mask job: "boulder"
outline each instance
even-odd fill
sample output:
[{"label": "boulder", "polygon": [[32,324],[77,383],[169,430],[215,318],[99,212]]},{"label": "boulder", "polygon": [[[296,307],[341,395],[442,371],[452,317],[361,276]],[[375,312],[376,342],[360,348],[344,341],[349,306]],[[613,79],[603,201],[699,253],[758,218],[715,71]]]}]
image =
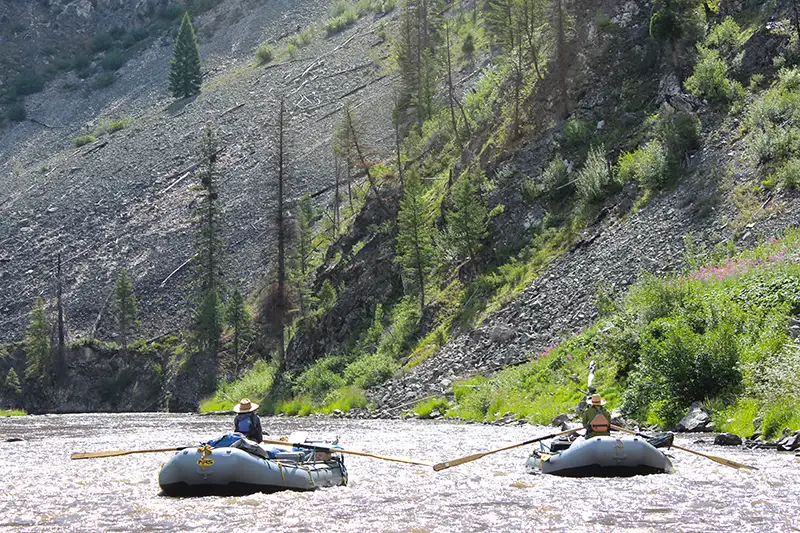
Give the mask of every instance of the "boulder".
[{"label": "boulder", "polygon": [[777,451],[792,451],[800,449],[800,431],[796,431],[793,435],[786,436],[779,440],[777,444]]},{"label": "boulder", "polygon": [[738,436],[734,434],[730,433],[721,433],[716,436],[714,442],[715,445],[728,446],[738,446],[742,444],[742,439]]},{"label": "boulder", "polygon": [[570,421],[570,416],[567,414],[561,414],[553,418],[551,422],[551,426],[555,427],[559,427],[565,430],[568,429],[564,426]]},{"label": "boulder", "polygon": [[682,432],[703,432],[708,431],[713,427],[711,424],[711,418],[709,412],[703,407],[701,402],[694,402],[690,407],[689,411],[678,424],[677,431]]}]

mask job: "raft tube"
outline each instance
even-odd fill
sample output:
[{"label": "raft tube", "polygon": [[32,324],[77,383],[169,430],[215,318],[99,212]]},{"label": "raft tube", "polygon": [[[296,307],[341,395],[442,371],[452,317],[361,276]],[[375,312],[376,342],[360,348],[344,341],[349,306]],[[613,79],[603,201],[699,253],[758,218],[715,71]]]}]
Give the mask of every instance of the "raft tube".
[{"label": "raft tube", "polygon": [[638,475],[662,473],[672,473],[673,467],[668,457],[642,438],[630,436],[617,437],[607,436],[601,436],[574,442],[567,450],[556,453],[549,453],[536,449],[527,460],[526,467],[529,472],[550,474],[568,477],[626,477]]},{"label": "raft tube", "polygon": [[232,496],[263,492],[270,493],[283,490],[308,491],[331,486],[346,485],[347,475],[343,459],[340,454],[331,454],[327,460],[314,460],[314,454],[301,450],[272,451],[270,458],[263,458],[234,447],[202,448],[188,448],[178,452],[162,467],[159,476],[159,485],[166,496],[202,496],[211,495]]}]

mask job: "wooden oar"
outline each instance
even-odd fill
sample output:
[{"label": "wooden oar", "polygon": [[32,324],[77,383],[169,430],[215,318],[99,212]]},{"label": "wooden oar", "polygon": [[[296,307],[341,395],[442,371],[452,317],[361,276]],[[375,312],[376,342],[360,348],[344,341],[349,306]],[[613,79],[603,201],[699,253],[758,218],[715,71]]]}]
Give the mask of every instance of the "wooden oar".
[{"label": "wooden oar", "polygon": [[[717,463],[736,469],[747,469],[758,470],[758,468],[731,460],[707,454],[672,444],[671,447],[709,459]],[[647,436],[641,433],[626,429],[612,424],[610,427],[615,430],[645,438],[649,438]]]},{"label": "wooden oar", "polygon": [[480,459],[485,456],[515,448],[530,444],[583,430],[583,427],[576,428],[529,440],[519,443],[507,446],[494,450],[470,455],[433,465],[434,471],[439,471],[473,461]]},{"label": "wooden oar", "polygon": [[278,445],[313,449],[326,452],[347,454],[382,460],[422,466],[432,466],[432,463],[411,459],[379,455],[363,452],[343,449],[336,447],[323,446],[319,445],[303,443],[292,443],[285,441],[265,439],[261,442]]},{"label": "wooden oar", "polygon": [[122,450],[98,452],[74,453],[70,456],[72,460],[81,459],[102,458],[106,457],[121,456],[133,454],[180,451],[188,448],[192,448],[194,446],[182,446],[184,447],[155,449],[137,450]]}]

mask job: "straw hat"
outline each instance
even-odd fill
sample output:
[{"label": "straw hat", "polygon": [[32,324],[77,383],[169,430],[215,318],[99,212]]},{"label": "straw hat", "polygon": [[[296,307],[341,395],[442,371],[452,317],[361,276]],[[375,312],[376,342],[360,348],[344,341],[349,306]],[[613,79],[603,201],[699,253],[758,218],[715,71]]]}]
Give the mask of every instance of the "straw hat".
[{"label": "straw hat", "polygon": [[593,394],[591,397],[589,404],[593,406],[598,406],[605,405],[606,401],[598,394]]},{"label": "straw hat", "polygon": [[244,413],[253,412],[257,410],[259,406],[259,404],[252,402],[248,399],[244,397],[238,404],[233,407],[233,411],[237,413]]}]

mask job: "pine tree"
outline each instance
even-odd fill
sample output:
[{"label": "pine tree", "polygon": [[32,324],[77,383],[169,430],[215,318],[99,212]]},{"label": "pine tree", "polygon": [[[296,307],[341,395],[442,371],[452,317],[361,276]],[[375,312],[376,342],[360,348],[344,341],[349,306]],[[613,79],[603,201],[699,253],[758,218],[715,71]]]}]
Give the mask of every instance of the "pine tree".
[{"label": "pine tree", "polygon": [[216,357],[219,350],[219,341],[222,330],[220,305],[222,286],[221,258],[222,254],[221,223],[221,211],[219,205],[216,159],[218,152],[216,137],[210,125],[205,125],[201,145],[201,161],[199,169],[200,181],[200,195],[194,221],[196,228],[196,260],[194,270],[196,301],[200,302],[194,318],[194,336],[199,354],[204,360],[200,371],[208,373],[209,384],[215,380]]},{"label": "pine tree", "polygon": [[35,380],[48,377],[51,369],[50,353],[51,349],[50,336],[50,329],[45,312],[45,304],[43,298],[38,298],[35,303],[24,341],[24,346],[26,357],[26,379]]},{"label": "pine tree", "polygon": [[138,305],[136,297],[133,291],[133,287],[131,279],[127,272],[123,269],[118,274],[116,282],[114,299],[116,315],[119,331],[119,340],[123,357],[127,356],[128,350],[129,335],[133,334],[135,328],[138,323],[137,319],[138,313]]},{"label": "pine tree", "polygon": [[404,278],[408,280],[406,286],[411,293],[418,293],[420,300],[420,316],[424,314],[425,302],[425,287],[431,270],[435,261],[435,251],[433,245],[434,229],[431,222],[431,215],[421,182],[416,176],[410,176],[407,183],[401,203],[398,218],[398,233],[396,243],[397,261],[403,268]]},{"label": "pine tree", "polygon": [[488,212],[485,200],[482,196],[481,191],[485,178],[481,172],[470,169],[467,174],[461,177],[453,187],[452,196],[452,206],[446,212],[445,217],[447,224],[440,241],[444,249],[453,260],[465,260],[470,263],[473,273],[475,269],[474,263],[488,233]]},{"label": "pine tree", "polygon": [[185,13],[174,45],[173,56],[170,63],[169,86],[170,93],[177,98],[185,98],[199,93],[202,82],[201,63],[200,54],[195,33],[188,13]]},{"label": "pine tree", "polygon": [[4,391],[7,398],[13,402],[11,407],[20,407],[22,402],[23,390],[18,375],[13,367],[11,367],[8,372],[4,384]]},{"label": "pine tree", "polygon": [[401,80],[401,87],[398,108],[404,110],[414,108],[414,115],[416,119],[417,129],[421,130],[423,122],[433,115],[433,98],[439,81],[436,48],[441,39],[439,32],[441,25],[442,2],[438,0],[405,0],[400,17],[398,37],[395,41],[395,54],[399,68]]},{"label": "pine tree", "polygon": [[251,337],[251,318],[244,304],[244,299],[239,291],[235,290],[228,301],[225,312],[225,317],[227,325],[233,330],[232,358],[234,363],[234,376],[238,376],[243,357],[242,344],[248,342]]},{"label": "pine tree", "polygon": [[313,201],[310,194],[306,193],[300,200],[298,207],[298,215],[296,237],[296,267],[294,275],[296,289],[298,296],[301,316],[303,320],[307,319],[310,311],[310,278],[314,253],[313,238],[314,212]]}]

